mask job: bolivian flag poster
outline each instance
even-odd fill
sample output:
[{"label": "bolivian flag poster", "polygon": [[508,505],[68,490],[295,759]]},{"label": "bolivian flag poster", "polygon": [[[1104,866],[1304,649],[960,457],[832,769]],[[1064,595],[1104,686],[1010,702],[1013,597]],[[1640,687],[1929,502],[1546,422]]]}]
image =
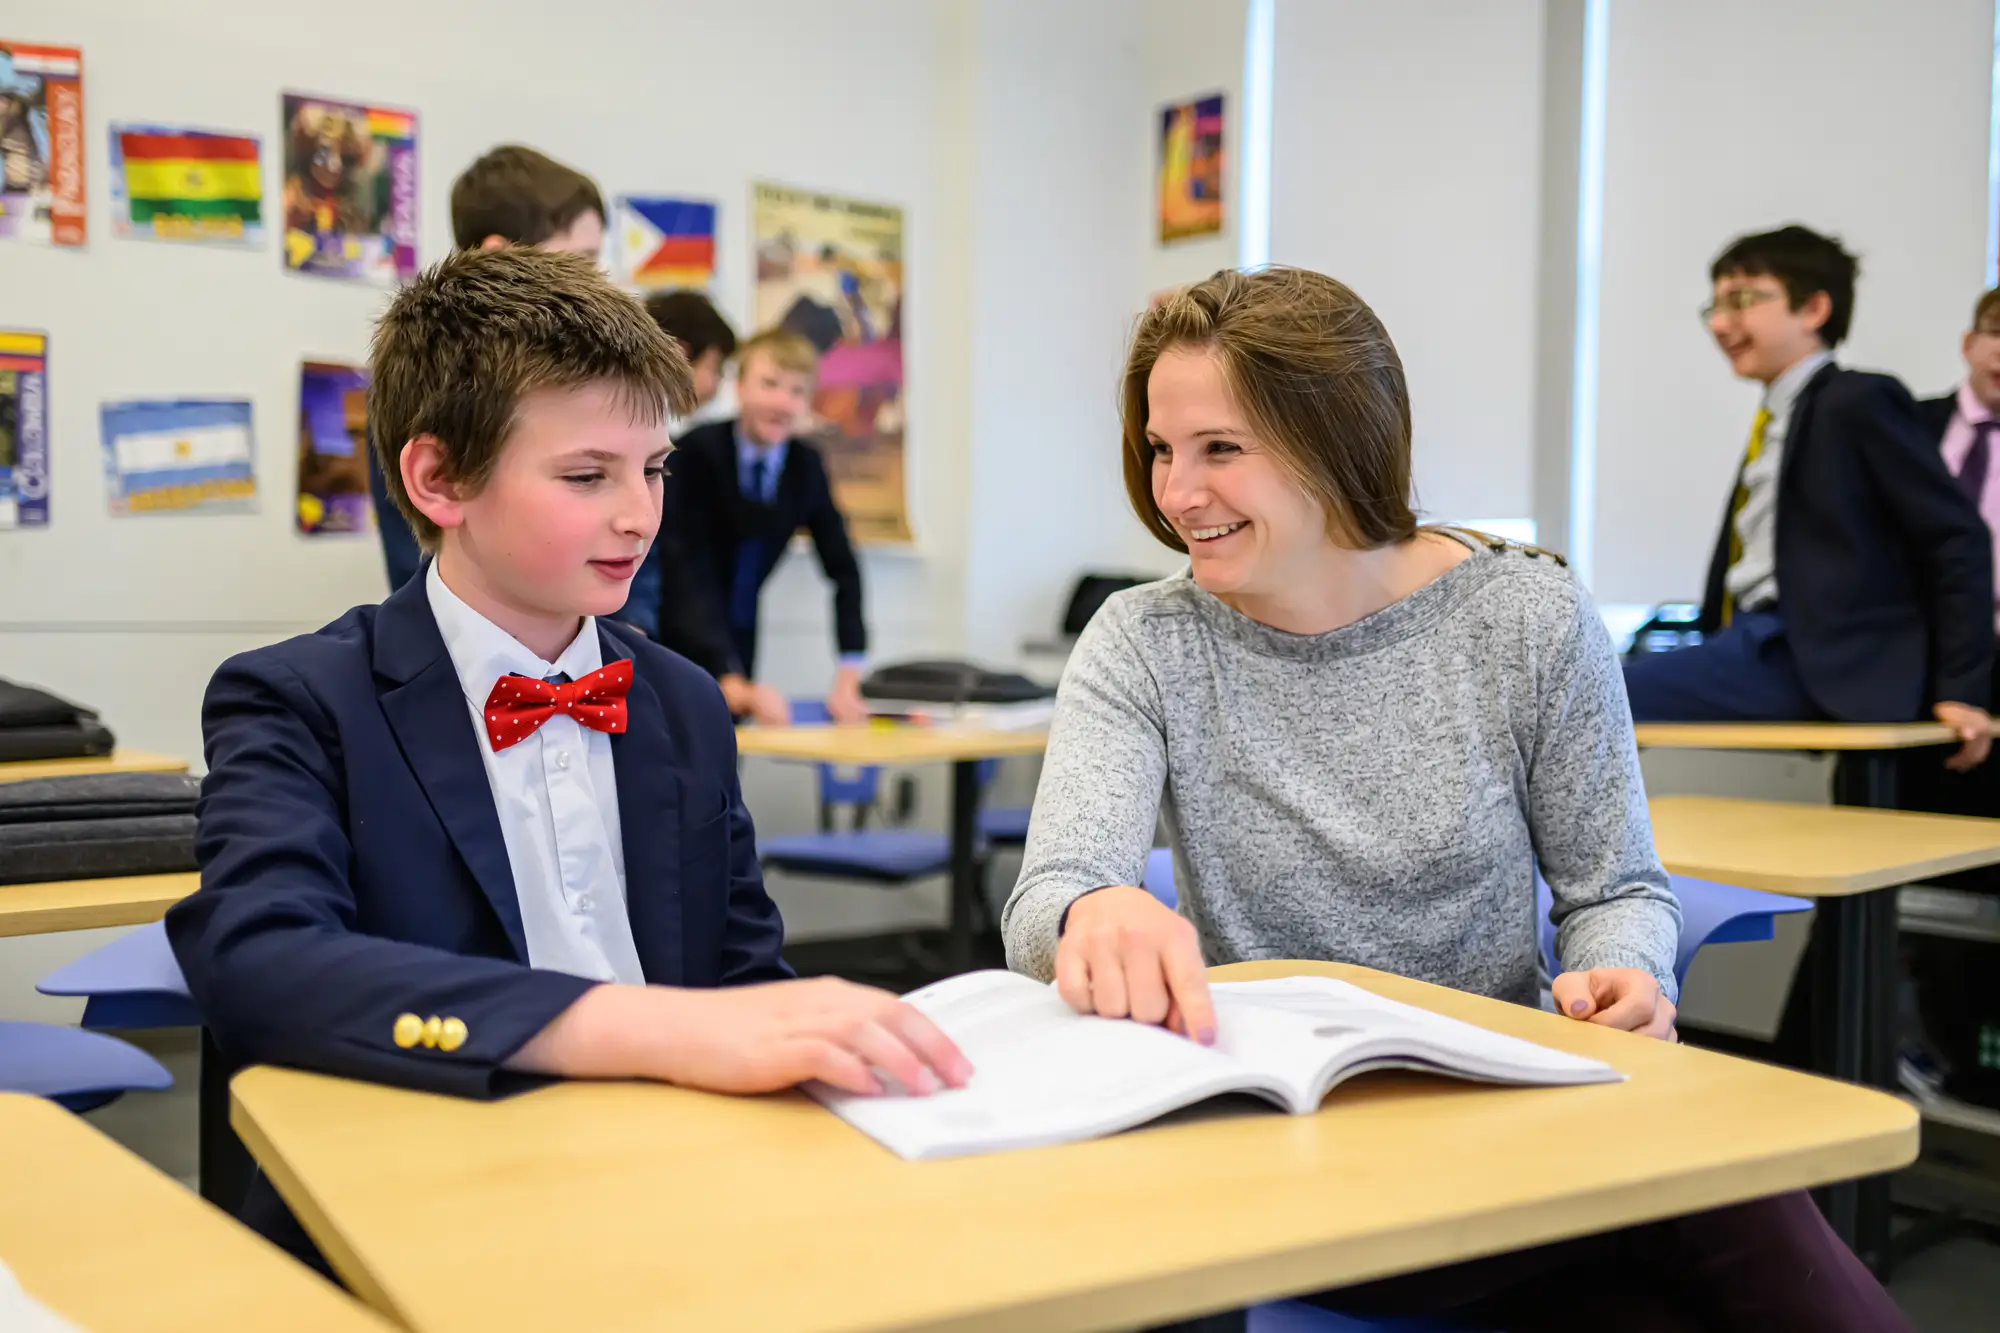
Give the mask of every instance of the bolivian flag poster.
[{"label": "bolivian flag poster", "polygon": [[156,125],[113,124],[110,131],[113,231],[120,236],[253,247],[262,244],[264,188],[259,139],[253,136]]}]

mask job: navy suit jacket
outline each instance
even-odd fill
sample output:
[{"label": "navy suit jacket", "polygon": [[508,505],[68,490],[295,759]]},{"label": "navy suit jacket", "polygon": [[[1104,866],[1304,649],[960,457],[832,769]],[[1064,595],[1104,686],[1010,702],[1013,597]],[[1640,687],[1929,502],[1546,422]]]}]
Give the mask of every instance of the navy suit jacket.
[{"label": "navy suit jacket", "polygon": [[[596,982],[529,966],[516,888],[469,710],[419,577],[378,606],[358,607],[320,631],[229,659],[213,677],[202,709],[208,767],[199,807],[200,890],[168,912],[166,928],[193,995],[228,1064],[276,1063],[444,1093],[486,1097],[520,1085],[501,1065]],[[762,885],[750,819],[739,795],[732,724],[714,682],[697,668],[625,627],[598,619],[605,661],[633,660],[627,731],[612,738],[631,930],[648,983],[705,988],[786,978],[780,918]],[[468,1036],[457,1049],[396,1044],[392,1031],[401,1014],[461,1020]]]},{"label": "navy suit jacket", "polygon": [[[824,462],[813,445],[798,439],[789,440],[773,503],[766,505],[746,499],[740,490],[735,419],[698,427],[680,440],[669,464],[670,502],[682,523],[675,537],[693,581],[713,599],[705,616],[708,623],[727,626],[736,550],[749,537],[763,539],[756,580],[760,589],[784,554],[792,534],[802,528],[809,533],[823,569],[834,588],[833,611],[838,650],[844,654],[861,654],[867,649],[860,568],[848,536],[845,520],[834,500]],[[753,663],[738,664],[749,671]]]},{"label": "navy suit jacket", "polygon": [[[1809,381],[1794,407],[1781,462],[1775,541],[1780,614],[1804,683],[1813,700],[1834,719],[1852,722],[1907,721],[1921,717],[1931,703],[1951,700],[1985,708],[1989,700],[1993,657],[1993,556],[1985,524],[1942,464],[1936,436],[1928,435],[1908,390],[1893,377],[1826,366]],[[1706,581],[1701,627],[1711,632],[1720,624],[1732,518],[1727,508]]]}]

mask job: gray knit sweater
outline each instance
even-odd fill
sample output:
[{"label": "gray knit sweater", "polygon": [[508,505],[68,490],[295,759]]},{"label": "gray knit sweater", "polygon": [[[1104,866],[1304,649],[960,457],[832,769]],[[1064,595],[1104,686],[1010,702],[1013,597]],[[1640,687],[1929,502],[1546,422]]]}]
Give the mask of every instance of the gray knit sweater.
[{"label": "gray knit sweater", "polygon": [[1003,913],[1011,967],[1044,980],[1052,976],[1060,921],[1072,901],[1098,886],[1139,883],[1161,811],[1173,843],[1181,912],[1194,922],[1207,963],[1290,958],[1346,961],[1530,1005],[1542,997],[1534,897],[1537,865],[1553,891],[1564,968],[1633,967],[1653,972],[1670,998],[1680,912],[1655,851],[1620,667],[1589,596],[1551,556],[1475,545],[1473,555],[1415,593],[1345,628],[1305,637],[1254,622],[1199,588],[1187,574],[1116,594],[1084,630],[1063,677],[1019,882]]}]

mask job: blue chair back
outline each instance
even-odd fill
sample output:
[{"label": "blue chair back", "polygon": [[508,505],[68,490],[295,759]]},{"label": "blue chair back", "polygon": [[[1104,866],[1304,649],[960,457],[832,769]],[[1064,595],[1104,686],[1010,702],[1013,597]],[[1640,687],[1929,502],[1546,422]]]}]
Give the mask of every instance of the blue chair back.
[{"label": "blue chair back", "polygon": [[137,928],[46,976],[36,986],[40,993],[53,996],[83,996],[87,1002],[81,1026],[92,1029],[200,1026],[201,1019],[167,939],[163,922],[154,922]]},{"label": "blue chair back", "polygon": [[[1694,955],[1707,944],[1772,940],[1775,916],[1807,911],[1812,905],[1808,900],[1682,876],[1668,877],[1680,903],[1683,921],[1674,968],[1675,982],[1682,983]],[[1556,951],[1556,928],[1551,921],[1552,895],[1547,883],[1537,874],[1537,908],[1541,954],[1552,978],[1561,970]]]},{"label": "blue chair back", "polygon": [[129,1090],[163,1090],[172,1086],[172,1075],[153,1057],[127,1043],[105,1035],[52,1024],[0,1021],[0,1092],[24,1093],[48,1099],[79,1113],[102,1106]]},{"label": "blue chair back", "polygon": [[1149,853],[1143,880],[1143,887],[1165,905],[1171,908],[1177,907],[1177,893],[1172,852],[1170,848],[1158,848]]},{"label": "blue chair back", "polygon": [[[819,800],[822,812],[822,824],[828,824],[830,808],[837,806],[851,806],[859,812],[873,807],[879,796],[881,769],[876,766],[864,766],[849,771],[832,764],[816,764]],[[800,725],[823,725],[831,722],[830,715],[823,700],[811,698],[795,698],[790,701],[792,723]]]}]

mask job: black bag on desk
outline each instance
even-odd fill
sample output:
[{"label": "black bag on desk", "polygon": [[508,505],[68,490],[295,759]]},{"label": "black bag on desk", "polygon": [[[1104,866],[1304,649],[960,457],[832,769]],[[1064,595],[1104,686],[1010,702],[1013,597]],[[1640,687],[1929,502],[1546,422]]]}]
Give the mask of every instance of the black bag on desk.
[{"label": "black bag on desk", "polygon": [[1024,676],[987,670],[971,663],[953,660],[895,663],[872,672],[861,685],[860,692],[865,699],[944,704],[1003,704],[1028,702],[1052,697],[1055,691]]},{"label": "black bag on desk", "polygon": [[0,762],[87,757],[110,754],[114,744],[112,733],[101,724],[96,713],[48,692],[0,679]]},{"label": "black bag on desk", "polygon": [[196,870],[194,841],[199,780],[180,774],[104,774],[0,783],[0,884],[178,872]]}]

